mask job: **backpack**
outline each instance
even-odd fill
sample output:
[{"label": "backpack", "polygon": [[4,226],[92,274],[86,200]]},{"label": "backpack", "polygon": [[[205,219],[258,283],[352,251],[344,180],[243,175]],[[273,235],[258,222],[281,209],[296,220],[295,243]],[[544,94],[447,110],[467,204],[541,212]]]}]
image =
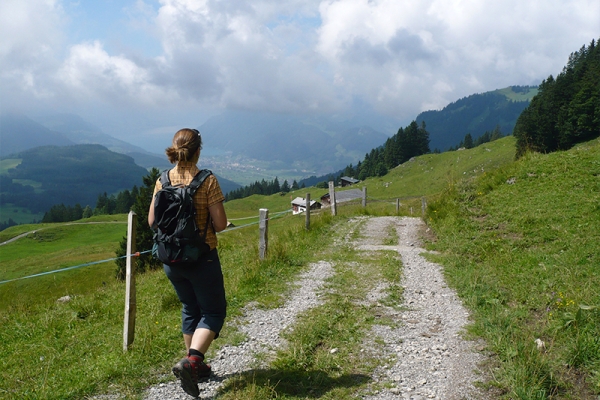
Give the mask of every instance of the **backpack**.
[{"label": "backpack", "polygon": [[156,231],[153,237],[153,243],[152,254],[162,262],[170,266],[192,264],[209,251],[209,247],[205,242],[206,235],[211,214],[208,214],[206,225],[202,236],[196,222],[196,210],[194,204],[194,195],[205,180],[212,172],[208,170],[200,170],[189,185],[171,185],[169,177],[169,170],[165,170],[161,175],[160,180],[162,187],[156,194],[154,200],[154,210]]}]

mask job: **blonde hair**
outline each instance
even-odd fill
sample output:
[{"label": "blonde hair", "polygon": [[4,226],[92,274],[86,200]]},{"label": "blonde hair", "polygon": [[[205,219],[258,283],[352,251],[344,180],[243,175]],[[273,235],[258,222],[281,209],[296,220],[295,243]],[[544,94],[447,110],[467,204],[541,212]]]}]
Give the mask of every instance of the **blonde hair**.
[{"label": "blonde hair", "polygon": [[172,146],[167,148],[165,152],[171,164],[175,164],[181,161],[186,162],[195,161],[196,152],[200,149],[202,149],[202,140],[199,131],[195,129],[183,128],[176,132],[173,138]]}]

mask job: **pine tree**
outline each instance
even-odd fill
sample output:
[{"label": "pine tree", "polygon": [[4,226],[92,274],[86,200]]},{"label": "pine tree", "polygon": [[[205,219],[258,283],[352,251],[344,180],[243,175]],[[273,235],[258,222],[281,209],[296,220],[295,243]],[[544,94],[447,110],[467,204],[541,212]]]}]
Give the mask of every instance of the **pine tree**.
[{"label": "pine tree", "polygon": [[85,205],[87,206],[83,209],[82,216],[82,218],[88,218],[92,216],[93,214],[93,212],[90,206],[89,205]]},{"label": "pine tree", "polygon": [[[154,231],[148,225],[148,212],[152,199],[155,184],[160,175],[160,171],[156,168],[152,168],[149,174],[142,178],[144,186],[139,189],[138,194],[132,209],[136,214],[137,218],[136,229],[136,245],[137,251],[143,252],[152,248]],[[143,272],[147,270],[162,268],[162,264],[149,253],[145,253],[136,258],[137,262],[137,272]],[[114,262],[117,264],[116,277],[121,280],[125,278],[126,268],[126,262],[125,258],[119,258]],[[125,236],[121,241],[116,251],[116,256],[121,257],[126,255],[127,245],[127,239]]]},{"label": "pine tree", "polygon": [[464,146],[466,149],[470,149],[473,148],[473,141],[472,137],[470,133],[468,133],[465,135],[464,142]]},{"label": "pine tree", "polygon": [[594,39],[588,47],[584,46],[578,51],[571,54],[566,65],[556,79],[550,76],[540,84],[538,93],[519,117],[515,126],[514,135],[517,140],[517,158],[521,156],[527,151],[532,151],[545,153],[560,150],[566,150],[578,143],[590,140],[600,135],[600,51]]}]

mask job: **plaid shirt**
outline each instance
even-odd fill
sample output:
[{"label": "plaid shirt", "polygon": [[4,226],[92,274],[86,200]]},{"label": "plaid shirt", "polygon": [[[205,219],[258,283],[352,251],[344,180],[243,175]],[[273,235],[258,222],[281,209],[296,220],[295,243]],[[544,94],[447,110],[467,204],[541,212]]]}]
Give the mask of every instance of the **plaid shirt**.
[{"label": "plaid shirt", "polygon": [[[194,199],[197,214],[196,217],[196,223],[202,234],[206,225],[210,206],[223,202],[225,198],[221,190],[219,183],[215,176],[211,174],[206,179],[196,193]],[[187,185],[191,182],[199,170],[195,164],[180,162],[169,172],[169,177],[172,185],[182,184]],[[211,250],[217,247],[218,241],[212,225],[209,222],[205,242],[210,246]],[[156,183],[153,196],[162,188],[159,177]]]}]

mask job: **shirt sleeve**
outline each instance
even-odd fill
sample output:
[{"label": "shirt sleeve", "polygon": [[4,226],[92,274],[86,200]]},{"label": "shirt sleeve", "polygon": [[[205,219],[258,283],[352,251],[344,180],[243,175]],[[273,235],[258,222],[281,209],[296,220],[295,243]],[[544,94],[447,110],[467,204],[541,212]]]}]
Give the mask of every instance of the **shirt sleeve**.
[{"label": "shirt sleeve", "polygon": [[223,194],[217,179],[214,175],[210,175],[207,179],[208,188],[207,195],[207,199],[208,207],[210,207],[225,200],[225,198]]}]

